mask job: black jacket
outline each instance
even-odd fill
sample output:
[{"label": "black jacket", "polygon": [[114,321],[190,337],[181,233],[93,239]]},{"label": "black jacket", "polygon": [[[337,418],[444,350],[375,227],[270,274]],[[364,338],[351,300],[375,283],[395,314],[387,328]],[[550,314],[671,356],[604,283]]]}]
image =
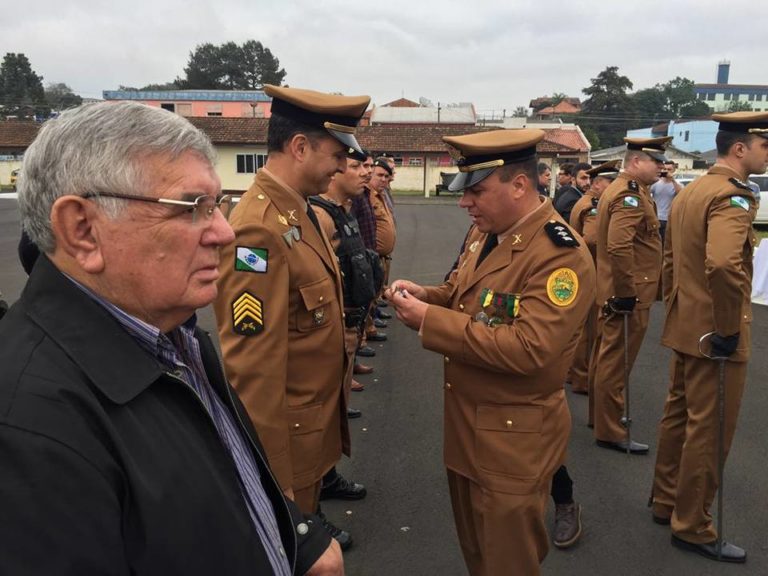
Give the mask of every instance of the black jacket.
[{"label": "black jacket", "polygon": [[[246,506],[235,467],[212,422],[195,393],[154,359],[100,306],[65,278],[44,256],[37,263],[21,297],[0,324],[0,538],[0,572],[15,576],[28,575],[239,575],[272,574],[269,563]],[[206,333],[198,329],[197,334],[208,379],[250,438],[264,486],[274,508],[285,552],[296,574],[305,573],[331,542],[319,521],[306,520],[291,501],[287,503],[270,472],[249,418],[226,382],[214,348]]]},{"label": "black jacket", "polygon": [[577,188],[573,186],[567,186],[562,188],[560,194],[554,201],[554,207],[567,223],[570,221],[570,216],[573,208],[576,203],[584,194]]}]

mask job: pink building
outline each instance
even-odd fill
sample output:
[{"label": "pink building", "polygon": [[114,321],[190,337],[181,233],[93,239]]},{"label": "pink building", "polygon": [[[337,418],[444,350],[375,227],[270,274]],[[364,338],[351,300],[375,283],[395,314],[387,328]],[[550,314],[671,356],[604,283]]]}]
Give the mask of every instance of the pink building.
[{"label": "pink building", "polygon": [[271,116],[271,98],[262,91],[193,90],[153,91],[134,91],[118,90],[116,91],[103,91],[104,100],[111,101],[138,101],[148,105],[162,108],[176,113],[183,116],[194,117],[266,118]]}]

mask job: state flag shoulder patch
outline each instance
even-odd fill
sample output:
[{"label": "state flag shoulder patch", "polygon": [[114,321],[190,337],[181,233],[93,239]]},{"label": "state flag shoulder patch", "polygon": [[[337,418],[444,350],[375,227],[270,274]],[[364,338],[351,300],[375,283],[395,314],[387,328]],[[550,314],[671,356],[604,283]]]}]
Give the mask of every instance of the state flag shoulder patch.
[{"label": "state flag shoulder patch", "polygon": [[730,206],[734,206],[739,207],[745,210],[745,211],[749,211],[749,201],[742,196],[730,196]]},{"label": "state flag shoulder patch", "polygon": [[627,207],[637,208],[639,205],[639,201],[637,197],[627,195],[629,196],[624,196],[622,204],[622,206]]},{"label": "state flag shoulder patch", "polygon": [[264,248],[247,247],[243,246],[237,246],[235,256],[235,270],[239,271],[257,273],[266,273],[268,269],[268,250]]}]

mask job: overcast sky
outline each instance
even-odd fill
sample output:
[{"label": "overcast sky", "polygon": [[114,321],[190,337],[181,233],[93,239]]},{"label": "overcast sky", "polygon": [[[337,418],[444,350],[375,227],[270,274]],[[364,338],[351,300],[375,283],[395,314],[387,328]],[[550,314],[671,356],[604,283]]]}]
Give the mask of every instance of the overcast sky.
[{"label": "overcast sky", "polygon": [[128,2],[85,0],[38,0],[33,7],[15,9],[0,19],[0,50],[27,54],[35,71],[47,82],[64,82],[82,96],[100,98],[103,89],[167,82],[182,74],[191,50],[199,43],[258,40],[271,49],[287,72],[285,83],[297,87],[354,94],[369,94],[378,106],[402,96],[414,100],[425,97],[436,103],[473,102],[480,112],[527,106],[530,99],[555,92],[581,97],[581,89],[606,66],[614,65],[640,89],[681,75],[697,82],[715,82],[717,62],[724,58],[731,61],[730,83],[768,84],[765,36],[768,26],[768,12],[758,0],[607,0],[556,2],[526,0],[484,1],[393,0],[380,2],[344,2],[340,0],[135,0]]}]

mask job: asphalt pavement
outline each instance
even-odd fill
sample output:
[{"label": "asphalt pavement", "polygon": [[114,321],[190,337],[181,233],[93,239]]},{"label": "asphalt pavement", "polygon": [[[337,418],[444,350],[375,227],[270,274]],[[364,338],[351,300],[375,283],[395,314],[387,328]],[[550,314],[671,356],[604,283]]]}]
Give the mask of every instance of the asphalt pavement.
[{"label": "asphalt pavement", "polygon": [[[768,575],[768,483],[762,482],[768,475],[766,428],[768,401],[764,378],[768,370],[768,307],[754,306],[753,351],[738,428],[725,473],[725,538],[747,549],[747,565],[722,565],[671,547],[669,529],[652,523],[647,503],[652,479],[658,421],[662,413],[668,378],[669,351],[659,345],[664,312],[658,302],[652,309],[649,330],[632,374],[633,438],[652,444],[650,456],[629,456],[595,447],[591,431],[586,427],[587,397],[568,395],[574,421],[567,466],[575,482],[575,497],[583,506],[584,535],[578,545],[566,551],[551,548],[541,570],[547,576],[625,575]],[[358,377],[367,389],[352,395],[352,406],[363,411],[361,419],[352,420],[353,454],[338,465],[344,476],[367,485],[368,498],[357,502],[325,501],[322,506],[331,520],[352,533],[355,543],[345,556],[348,576],[458,576],[466,574],[455,534],[442,459],[442,357],[422,349],[417,334],[392,319],[387,343],[373,345],[378,355],[369,362],[376,368],[374,374]],[[393,262],[392,278],[407,278],[425,284],[439,283],[453,261],[468,226],[468,216],[444,200],[438,204],[400,200],[397,209],[398,243]],[[16,200],[0,198],[0,289],[9,302],[19,297],[25,279],[15,253],[19,234]],[[201,313],[201,325],[213,329],[213,316],[208,308]]]}]

